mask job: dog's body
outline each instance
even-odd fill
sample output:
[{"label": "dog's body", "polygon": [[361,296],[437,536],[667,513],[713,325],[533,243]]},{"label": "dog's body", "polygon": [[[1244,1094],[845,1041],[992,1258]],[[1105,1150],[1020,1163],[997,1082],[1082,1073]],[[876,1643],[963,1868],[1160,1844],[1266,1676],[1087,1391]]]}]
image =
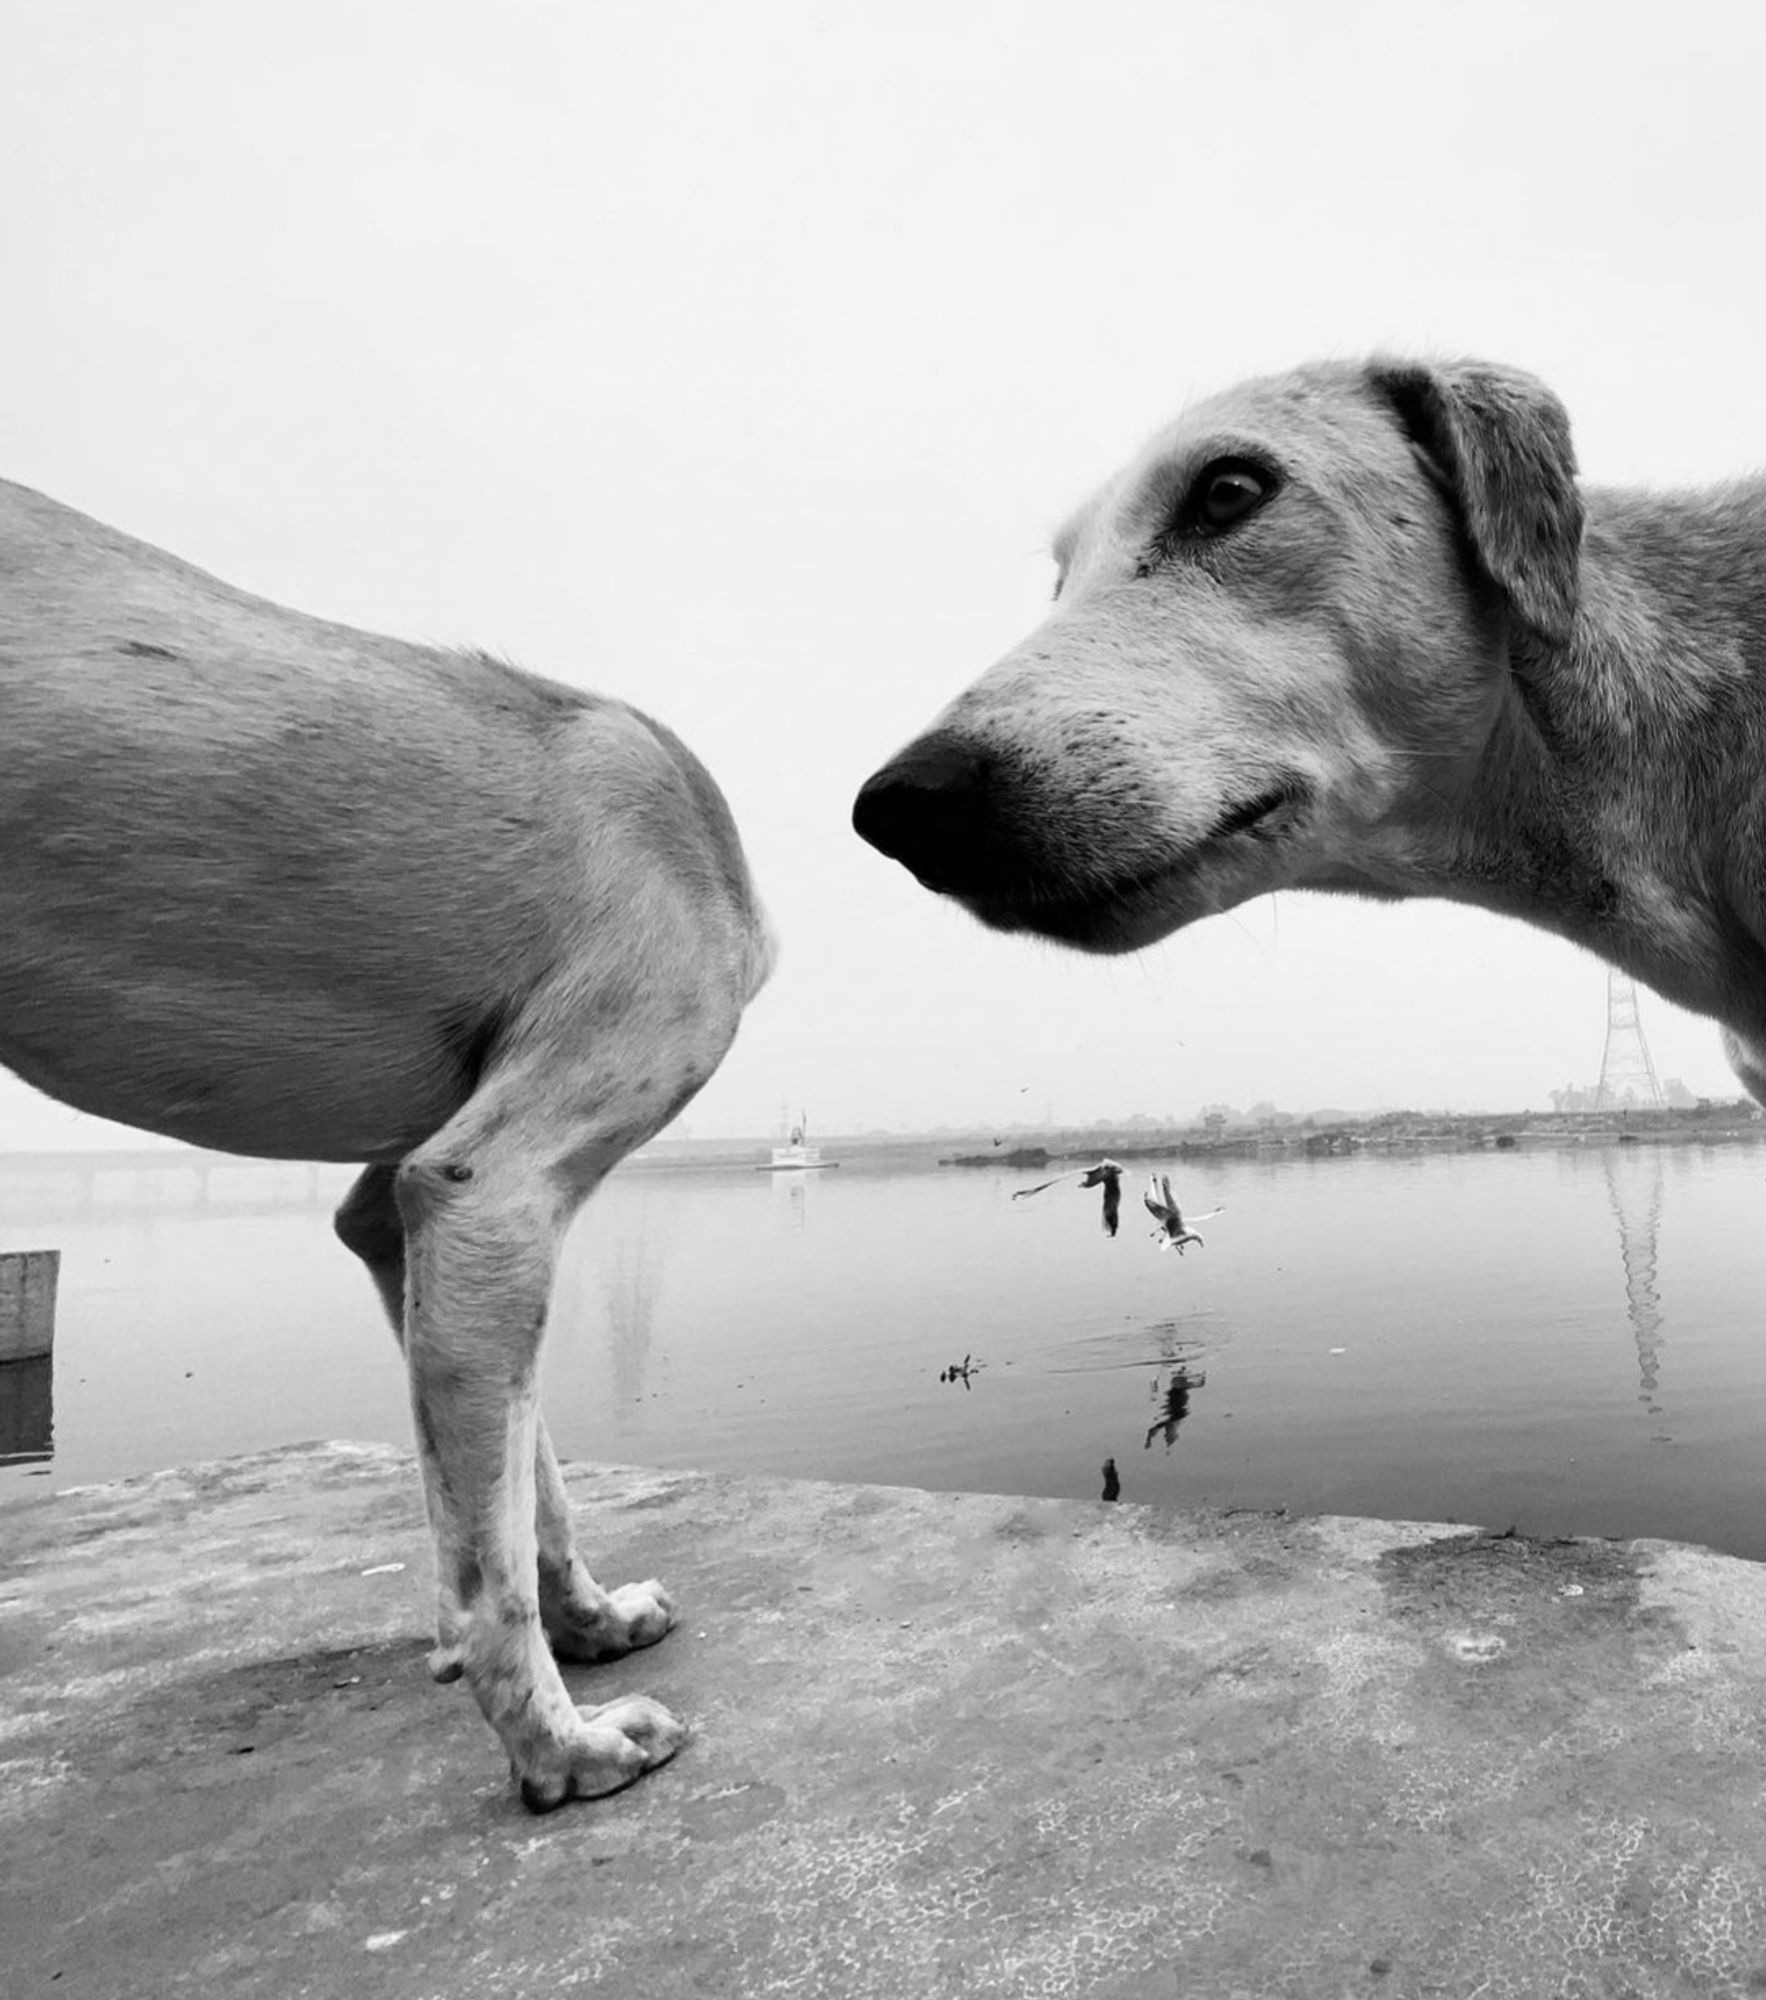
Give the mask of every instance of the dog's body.
[{"label": "dog's body", "polygon": [[1729,1058],[1751,1093],[1766,1102],[1766,480],[1673,495],[1579,489],[1563,408],[1531,377],[1480,365],[1332,364],[1246,385],[1197,407],[1164,432],[1057,537],[1057,610],[860,792],[857,830],[987,922],[1100,951],[1130,951],[1200,917],[1285,887],[1464,900],[1559,931],[1723,1027]]},{"label": "dog's body", "polygon": [[667,1122],[714,1071],[771,964],[771,942],[722,796],[681,743],[628,707],[544,681],[492,660],[355,633],[255,599],[28,490],[0,482],[0,1063],[70,1105],[191,1142],[251,1154],[367,1163],[337,1219],[340,1236],[366,1261],[404,1348],[438,1562],[439,1678],[464,1673],[536,1807],[613,1789],[674,1752],[684,1732],[667,1711],[641,1697],[578,1712],[553,1659],[608,1658],[663,1636],[673,1611],[655,1583],[601,1591],[575,1554],[562,1483],[538,1412],[534,1372],[559,1240],[582,1200],[617,1161]]}]

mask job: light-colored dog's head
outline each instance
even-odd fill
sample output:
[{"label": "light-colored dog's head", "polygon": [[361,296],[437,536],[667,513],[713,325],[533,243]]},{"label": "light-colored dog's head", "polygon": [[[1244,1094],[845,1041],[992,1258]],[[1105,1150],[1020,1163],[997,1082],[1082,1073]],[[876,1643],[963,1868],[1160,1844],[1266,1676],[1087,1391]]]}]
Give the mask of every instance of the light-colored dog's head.
[{"label": "light-colored dog's head", "polygon": [[1453,864],[1438,848],[1504,704],[1518,700],[1513,661],[1565,645],[1575,616],[1582,513],[1564,410],[1537,381],[1502,368],[1379,362],[1325,365],[1249,384],[1193,407],[1090,501],[1056,537],[1057,601],[1049,617],[862,789],[853,815],[860,834],[986,922],[1098,951],[1132,951],[1198,918],[1283,886],[1390,895],[1416,893]]}]

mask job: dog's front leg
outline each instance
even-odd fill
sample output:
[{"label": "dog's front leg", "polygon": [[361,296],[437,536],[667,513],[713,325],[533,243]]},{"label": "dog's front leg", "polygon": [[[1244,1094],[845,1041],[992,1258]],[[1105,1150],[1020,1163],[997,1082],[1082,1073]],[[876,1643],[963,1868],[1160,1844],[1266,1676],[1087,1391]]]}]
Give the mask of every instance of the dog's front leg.
[{"label": "dog's front leg", "polygon": [[[559,1239],[571,1206],[509,1128],[479,1122],[471,1106],[397,1171],[407,1259],[405,1351],[436,1550],[440,1654],[457,1664],[510,1757],[526,1802],[536,1810],[618,1789],[675,1753],[686,1730],[666,1709],[640,1696],[579,1710],[563,1685],[541,1620],[538,1508],[542,1434],[537,1405],[537,1361]],[[639,1584],[602,1600],[608,1640],[622,1627],[626,1645],[604,1644],[599,1656],[658,1638],[673,1620],[659,1588]],[[543,1452],[554,1507],[562,1507],[562,1486],[548,1445]]]}]

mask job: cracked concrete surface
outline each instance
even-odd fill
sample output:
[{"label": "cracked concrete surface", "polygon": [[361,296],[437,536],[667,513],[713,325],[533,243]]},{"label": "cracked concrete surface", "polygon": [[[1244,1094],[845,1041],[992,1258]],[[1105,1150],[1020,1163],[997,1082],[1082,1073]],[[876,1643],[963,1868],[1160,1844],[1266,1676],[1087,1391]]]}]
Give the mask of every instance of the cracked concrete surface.
[{"label": "cracked concrete surface", "polygon": [[618,1797],[530,1818],[468,1696],[427,1681],[428,1559],[414,1474],[400,1453],[326,1444],[9,1503],[0,1516],[0,1922],[8,1996],[524,1996],[559,1990],[670,2000],[678,1996],[1084,1996],[1208,1999],[1735,1995],[1766,1993],[1766,1568],[1662,1543],[1532,1542],[1414,1524],[1164,1514],[1153,1509],[578,1467],[567,1471],[588,1560],[606,1582],[659,1573],[681,1601],[681,1626],[653,1652],[566,1676],[585,1702],[643,1690],[692,1719],[696,1733],[676,1761]]}]

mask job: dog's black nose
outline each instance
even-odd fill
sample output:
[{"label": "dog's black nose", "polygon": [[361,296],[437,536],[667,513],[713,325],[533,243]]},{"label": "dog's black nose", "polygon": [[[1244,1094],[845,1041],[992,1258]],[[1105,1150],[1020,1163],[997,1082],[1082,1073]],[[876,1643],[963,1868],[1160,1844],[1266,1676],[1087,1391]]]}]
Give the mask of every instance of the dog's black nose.
[{"label": "dog's black nose", "polygon": [[884,853],[902,862],[927,888],[953,892],[974,881],[984,868],[994,829],[988,762],[970,745],[954,733],[940,731],[920,739],[873,776],[860,791],[853,810],[853,825],[860,836]]}]

